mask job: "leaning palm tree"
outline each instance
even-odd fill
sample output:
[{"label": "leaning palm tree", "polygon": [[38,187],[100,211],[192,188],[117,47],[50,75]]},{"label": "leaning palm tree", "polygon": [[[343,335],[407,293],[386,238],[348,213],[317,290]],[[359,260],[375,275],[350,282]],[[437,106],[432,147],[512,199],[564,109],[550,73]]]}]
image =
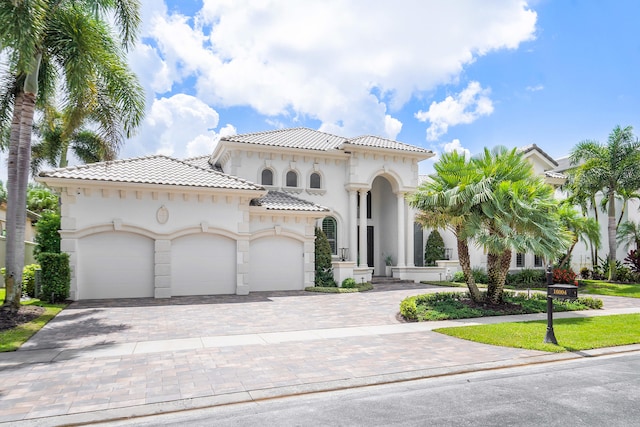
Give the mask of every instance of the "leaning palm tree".
[{"label": "leaning palm tree", "polygon": [[575,207],[565,200],[560,205],[558,210],[559,218],[564,227],[571,233],[572,238],[571,245],[563,258],[559,261],[559,265],[563,266],[569,263],[572,252],[579,241],[581,241],[586,244],[591,242],[596,248],[600,246],[600,228],[596,219],[584,216],[577,211]]},{"label": "leaning palm tree", "polygon": [[617,219],[615,202],[616,196],[621,196],[632,193],[640,187],[640,142],[633,136],[633,130],[631,126],[623,128],[617,125],[609,135],[607,144],[603,145],[595,141],[588,140],[579,143],[575,146],[570,155],[571,163],[575,166],[568,171],[578,189],[590,194],[602,193],[606,201],[608,220],[608,243],[609,281],[616,280],[616,219]]},{"label": "leaning palm tree", "polygon": [[624,244],[624,248],[628,249],[631,243],[635,244],[636,249],[640,249],[640,224],[632,221],[624,221],[620,226],[617,231],[617,244]]},{"label": "leaning palm tree", "polygon": [[[139,0],[16,0],[0,2],[0,47],[9,59],[8,73],[2,78],[5,83],[0,104],[0,120],[4,128],[10,123],[7,189],[8,193],[6,271],[7,292],[4,306],[12,310],[19,308],[20,288],[23,260],[26,211],[26,191],[30,168],[31,138],[34,110],[37,105],[51,104],[57,76],[61,77],[58,88],[64,95],[65,108],[69,108],[71,125],[81,123],[87,111],[112,108],[110,114],[121,119],[124,134],[129,134],[138,126],[142,117],[144,100],[142,89],[135,76],[127,67],[124,50],[134,42],[139,24]],[[118,37],[109,23],[112,19],[120,32]]]}]

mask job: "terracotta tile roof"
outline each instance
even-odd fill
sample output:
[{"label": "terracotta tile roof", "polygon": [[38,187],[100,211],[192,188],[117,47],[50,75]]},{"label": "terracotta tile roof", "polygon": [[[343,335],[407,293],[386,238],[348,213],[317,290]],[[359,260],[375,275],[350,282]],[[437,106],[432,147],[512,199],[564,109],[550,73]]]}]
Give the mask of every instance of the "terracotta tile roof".
[{"label": "terracotta tile roof", "polygon": [[204,155],[202,156],[194,157],[181,160],[184,162],[205,169],[210,170],[214,170],[219,172],[223,172],[221,168],[211,164],[209,161],[211,157],[210,155]]},{"label": "terracotta tile roof", "polygon": [[421,153],[433,153],[429,150],[423,149],[423,148],[384,138],[375,136],[367,135],[349,139],[345,142],[348,144],[368,147],[383,148],[403,151],[407,151]]},{"label": "terracotta tile roof", "polygon": [[210,169],[206,169],[180,160],[161,155],[154,155],[150,156],[96,163],[40,172],[39,176],[45,178],[79,179],[91,181],[173,185],[189,187],[214,188],[248,190],[264,190],[262,187],[245,180]]},{"label": "terracotta tile roof", "polygon": [[261,206],[269,210],[307,211],[322,212],[329,212],[328,208],[304,200],[296,197],[284,192],[274,191],[269,191],[264,197],[252,200],[251,203],[252,206]]}]

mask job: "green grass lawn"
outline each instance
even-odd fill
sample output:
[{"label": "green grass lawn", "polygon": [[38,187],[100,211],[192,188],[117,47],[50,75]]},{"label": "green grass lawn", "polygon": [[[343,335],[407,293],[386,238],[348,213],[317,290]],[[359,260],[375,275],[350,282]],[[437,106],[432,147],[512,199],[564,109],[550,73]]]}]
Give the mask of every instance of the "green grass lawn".
[{"label": "green grass lawn", "polygon": [[[35,299],[27,301],[23,301],[21,305],[36,305],[46,308],[42,315],[30,322],[23,324],[11,329],[0,331],[0,352],[15,351],[34,334],[59,313],[67,304],[51,304]],[[0,300],[4,301],[6,289],[0,288]]]},{"label": "green grass lawn", "polygon": [[640,298],[640,284],[634,283],[630,284],[610,283],[606,281],[594,280],[579,280],[579,293],[583,293],[613,296]]},{"label": "green grass lawn", "polygon": [[435,329],[436,332],[472,341],[501,346],[553,352],[575,351],[640,343],[640,314],[630,314],[583,318],[561,319],[554,320],[554,332],[558,345],[544,343],[547,321],[537,321],[443,328]]}]

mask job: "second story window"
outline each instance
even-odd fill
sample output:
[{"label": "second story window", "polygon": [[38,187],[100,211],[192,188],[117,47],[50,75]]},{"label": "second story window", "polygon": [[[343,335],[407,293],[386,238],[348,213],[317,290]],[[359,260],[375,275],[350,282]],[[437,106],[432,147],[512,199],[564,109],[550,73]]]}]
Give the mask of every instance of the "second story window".
[{"label": "second story window", "polygon": [[261,184],[264,185],[273,185],[273,172],[269,169],[264,169],[261,174]]},{"label": "second story window", "polygon": [[288,171],[286,175],[286,186],[289,187],[298,187],[298,176],[296,172],[294,171]]},{"label": "second story window", "polygon": [[321,187],[321,178],[319,173],[315,172],[311,174],[310,179],[310,188],[316,189],[320,189]]}]

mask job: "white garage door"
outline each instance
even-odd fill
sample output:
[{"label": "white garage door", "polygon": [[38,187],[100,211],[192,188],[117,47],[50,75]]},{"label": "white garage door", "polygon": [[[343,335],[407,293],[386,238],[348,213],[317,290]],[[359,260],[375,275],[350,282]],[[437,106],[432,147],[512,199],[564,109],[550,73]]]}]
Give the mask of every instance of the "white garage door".
[{"label": "white garage door", "polygon": [[251,291],[288,290],[302,290],[304,286],[304,267],[303,246],[302,242],[284,237],[268,237],[258,239],[251,242],[250,253],[250,267],[249,282]]},{"label": "white garage door", "polygon": [[226,237],[207,234],[197,234],[180,237],[172,241],[171,248],[171,272],[172,296],[190,295],[236,294],[236,260],[237,246],[235,241]]},{"label": "white garage door", "polygon": [[154,243],[152,239],[139,235],[121,232],[107,232],[85,237],[78,241],[78,298],[86,299],[154,297]]}]

